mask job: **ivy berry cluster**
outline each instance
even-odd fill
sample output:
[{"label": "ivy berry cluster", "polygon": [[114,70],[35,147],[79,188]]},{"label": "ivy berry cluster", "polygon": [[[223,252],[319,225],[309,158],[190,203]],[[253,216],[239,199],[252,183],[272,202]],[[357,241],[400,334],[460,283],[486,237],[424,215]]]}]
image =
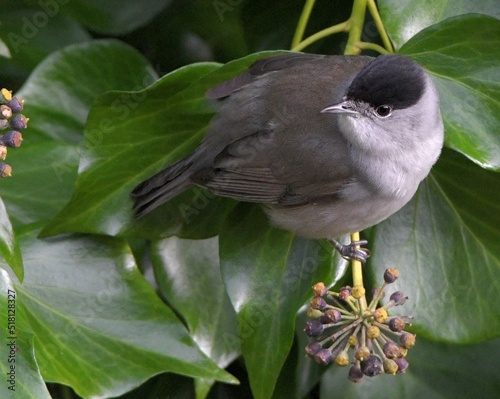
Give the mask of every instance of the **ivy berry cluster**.
[{"label": "ivy berry cluster", "polygon": [[8,147],[16,148],[21,146],[23,138],[20,131],[26,129],[29,119],[19,112],[23,111],[24,101],[12,96],[12,92],[4,88],[0,92],[0,131],[6,133],[0,134],[0,164],[0,177],[7,177],[11,176],[12,168],[13,167],[2,161],[6,159]]},{"label": "ivy berry cluster", "polygon": [[397,269],[385,269],[383,286],[374,290],[372,302],[367,306],[363,306],[361,299],[365,293],[363,287],[356,287],[344,286],[337,292],[328,290],[322,282],[313,285],[314,296],[307,311],[310,319],[306,322],[305,333],[315,340],[306,347],[306,354],[322,365],[333,363],[344,367],[350,365],[348,377],[351,381],[357,383],[365,376],[373,377],[382,373],[391,374],[404,373],[409,365],[406,358],[409,349],[415,345],[415,335],[406,331],[405,328],[410,325],[408,316],[399,316],[389,317],[388,310],[393,307],[403,305],[408,297],[400,291],[394,292],[385,305],[377,307],[378,303],[385,295],[385,287],[394,282],[398,277]]}]

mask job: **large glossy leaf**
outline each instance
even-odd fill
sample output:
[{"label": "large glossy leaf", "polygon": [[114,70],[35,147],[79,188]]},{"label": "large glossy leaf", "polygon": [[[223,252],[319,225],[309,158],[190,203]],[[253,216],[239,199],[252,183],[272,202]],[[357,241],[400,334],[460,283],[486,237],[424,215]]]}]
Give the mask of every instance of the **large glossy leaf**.
[{"label": "large glossy leaf", "polygon": [[19,9],[3,10],[0,15],[0,36],[10,51],[11,59],[0,59],[0,70],[3,78],[25,80],[30,72],[46,57],[53,52],[73,43],[79,43],[90,40],[90,35],[73,19],[61,13],[57,13],[50,15],[41,8],[26,8],[21,2],[17,2]]},{"label": "large glossy leaf", "polygon": [[498,357],[500,353],[500,339],[478,345],[464,346],[441,344],[417,338],[417,343],[408,356],[409,368],[406,374],[388,375],[382,375],[372,378],[366,377],[358,384],[354,384],[347,379],[347,369],[331,366],[323,376],[320,393],[320,399],[326,399],[337,397],[340,391],[342,399],[369,399],[376,398],[399,399],[419,399],[423,398],[442,399],[467,399],[475,397],[480,397],[486,399],[496,399],[500,390],[500,382],[498,378]]},{"label": "large glossy leaf", "polygon": [[[109,90],[142,89],[156,80],[156,74],[146,61],[136,50],[121,42],[114,40],[102,40],[69,46],[51,55],[40,64],[17,95],[26,101],[24,113],[30,117],[29,134],[31,140],[51,139],[78,144],[82,139],[83,129],[90,106],[99,95]],[[97,144],[99,133],[109,127],[108,119],[102,119],[94,128],[93,146]],[[114,62],[120,59],[120,63]]]},{"label": "large glossy leaf", "polygon": [[500,136],[497,131],[500,123],[500,54],[497,50],[500,46],[500,20],[476,14],[470,14],[452,18],[426,29],[415,36],[401,48],[401,53],[410,55],[430,72],[434,77],[440,93],[441,105],[445,126],[447,145],[463,153],[485,168],[500,170]]},{"label": "large glossy leaf", "polygon": [[60,9],[64,12],[69,14],[86,26],[92,30],[110,35],[116,35],[128,33],[150,21],[156,14],[167,6],[171,0],[145,0],[141,1],[127,0],[110,0],[106,1],[94,0],[71,0],[66,2]]},{"label": "large glossy leaf", "polygon": [[24,271],[23,267],[21,251],[8,214],[2,199],[0,197],[0,255],[7,263],[15,273],[19,280],[23,280]]},{"label": "large glossy leaf", "polygon": [[34,336],[27,319],[26,311],[20,300],[13,282],[6,271],[0,268],[0,322],[3,328],[0,337],[2,343],[0,353],[1,358],[0,371],[3,377],[0,397],[12,399],[23,398],[50,399],[51,397],[40,374],[35,358],[33,346],[34,342]]},{"label": "large glossy leaf", "polygon": [[79,157],[78,148],[73,145],[55,141],[47,141],[31,143],[29,136],[31,132],[25,133],[24,145],[9,156],[9,161],[13,167],[13,177],[2,182],[0,189],[0,194],[5,203],[13,224],[18,227],[42,220],[48,220],[58,212],[70,198],[77,175],[77,170]]},{"label": "large glossy leaf", "polygon": [[[107,93],[96,101],[88,118],[78,180],[74,195],[70,202],[44,230],[42,234],[51,235],[74,231],[115,235],[140,235],[154,239],[175,234],[190,237],[208,237],[217,234],[225,216],[234,205],[234,201],[216,198],[205,190],[196,188],[178,197],[140,221],[134,221],[129,193],[134,186],[176,160],[186,155],[200,143],[214,111],[213,106],[205,97],[205,90],[243,70],[256,59],[273,53],[266,52],[252,55],[221,67],[217,64],[209,63],[195,64],[180,69],[164,77],[146,90],[138,93]],[[99,130],[104,119],[108,125],[107,129]]]},{"label": "large glossy leaf", "polygon": [[492,299],[500,296],[500,214],[500,203],[497,196],[500,191],[500,175],[477,166],[450,150],[445,152],[427,180],[423,183],[414,199],[402,210],[375,228],[376,237],[372,247],[374,251],[373,262],[380,276],[385,267],[399,267],[401,276],[394,285],[395,290],[399,288],[410,297],[401,312],[415,316],[414,327],[422,335],[435,340],[462,343],[480,342],[500,335],[500,305]]},{"label": "large glossy leaf", "polygon": [[[238,334],[254,397],[258,399],[270,398],[282,367],[293,341],[295,318],[298,310],[311,295],[311,286],[318,281],[324,281],[327,285],[332,279],[337,257],[332,255],[331,246],[315,240],[308,240],[297,238],[293,234],[269,227],[261,209],[255,205],[241,204],[233,212],[220,236],[220,252],[222,275],[230,298],[237,312]],[[343,267],[336,271],[341,275]]]},{"label": "large glossy leaf", "polygon": [[137,269],[130,248],[120,240],[102,237],[64,237],[60,239],[40,240],[35,238],[37,231],[30,230],[20,237],[25,259],[25,282],[15,287],[36,337],[36,357],[44,380],[60,382],[70,386],[83,397],[105,397],[121,395],[159,372],[169,371],[194,377],[210,378],[234,383],[234,378],[219,368],[200,351],[176,316],[158,297]]},{"label": "large glossy leaf", "polygon": [[[237,338],[236,317],[235,313],[225,289],[221,276],[220,271],[217,237],[204,240],[184,240],[173,237],[154,244],[152,250],[152,260],[155,273],[155,279],[158,283],[160,292],[166,299],[183,317],[187,323],[192,336],[203,352],[218,364],[222,368],[227,367],[240,353],[239,339]],[[212,384],[211,380],[197,380],[197,398],[203,397]]]},{"label": "large glossy leaf", "polygon": [[480,13],[500,18],[500,9],[496,1],[446,0],[379,0],[377,4],[386,28],[394,45],[398,49],[404,45],[410,38],[422,30],[430,26],[438,23],[448,18],[469,13]]}]

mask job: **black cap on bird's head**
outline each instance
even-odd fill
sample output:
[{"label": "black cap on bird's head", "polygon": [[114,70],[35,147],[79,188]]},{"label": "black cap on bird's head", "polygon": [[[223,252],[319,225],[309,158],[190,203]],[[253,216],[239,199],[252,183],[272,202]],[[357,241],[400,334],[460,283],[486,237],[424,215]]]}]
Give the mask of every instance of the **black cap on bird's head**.
[{"label": "black cap on bird's head", "polygon": [[425,73],[422,67],[410,58],[399,55],[381,55],[375,59],[363,69],[359,72],[352,82],[346,94],[346,100],[362,101],[375,107],[383,105],[389,105],[394,109],[404,109],[415,105],[421,98],[425,90]]}]

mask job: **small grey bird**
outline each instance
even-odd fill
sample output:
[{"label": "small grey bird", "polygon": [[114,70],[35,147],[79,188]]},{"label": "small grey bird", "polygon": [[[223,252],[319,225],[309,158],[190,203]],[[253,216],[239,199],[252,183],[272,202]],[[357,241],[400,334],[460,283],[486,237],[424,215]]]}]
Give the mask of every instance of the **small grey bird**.
[{"label": "small grey bird", "polygon": [[142,216],[194,185],[205,187],[214,194],[262,204],[272,224],[306,237],[329,239],[343,256],[365,261],[370,252],[355,247],[360,243],[340,244],[334,238],[370,227],[389,217],[410,200],[440,154],[443,143],[443,124],[439,108],[438,93],[429,75],[415,61],[400,55],[382,55],[376,58],[361,56],[331,56],[304,54],[287,54],[262,59],[256,62],[244,73],[209,90],[207,98],[221,100],[218,114],[212,119],[207,135],[195,151],[137,186],[132,193],[137,218]]}]

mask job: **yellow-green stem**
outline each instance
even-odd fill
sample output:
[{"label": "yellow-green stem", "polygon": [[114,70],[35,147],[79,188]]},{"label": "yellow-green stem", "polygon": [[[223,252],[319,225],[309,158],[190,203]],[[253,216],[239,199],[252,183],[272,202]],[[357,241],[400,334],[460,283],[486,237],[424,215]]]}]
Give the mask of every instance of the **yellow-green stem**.
[{"label": "yellow-green stem", "polygon": [[303,10],[301,15],[292,41],[291,48],[293,49],[302,41],[307,24],[309,19],[316,0],[306,0]]},{"label": "yellow-green stem", "polygon": [[344,53],[346,55],[358,55],[361,50],[357,45],[361,40],[362,30],[364,23],[365,16],[367,5],[367,0],[354,0],[352,11],[349,20],[350,23],[348,39]]},{"label": "yellow-green stem", "polygon": [[320,31],[308,37],[302,41],[292,47],[292,51],[300,51],[317,41],[330,35],[341,32],[345,32],[349,30],[349,25],[348,21],[335,25]]},{"label": "yellow-green stem", "polygon": [[375,0],[368,0],[368,9],[375,23],[383,44],[386,50],[390,53],[394,52],[394,49],[381,18]]},{"label": "yellow-green stem", "polygon": [[364,50],[374,50],[380,53],[381,54],[389,54],[390,52],[383,47],[377,44],[369,42],[359,42],[355,44],[359,49]]},{"label": "yellow-green stem", "polygon": [[[356,259],[352,259],[352,266],[353,286],[364,286],[363,282],[362,267],[362,263]],[[365,294],[359,300],[361,314],[367,307],[367,303]],[[356,232],[351,235],[351,242],[358,241],[360,240],[359,232]]]}]

